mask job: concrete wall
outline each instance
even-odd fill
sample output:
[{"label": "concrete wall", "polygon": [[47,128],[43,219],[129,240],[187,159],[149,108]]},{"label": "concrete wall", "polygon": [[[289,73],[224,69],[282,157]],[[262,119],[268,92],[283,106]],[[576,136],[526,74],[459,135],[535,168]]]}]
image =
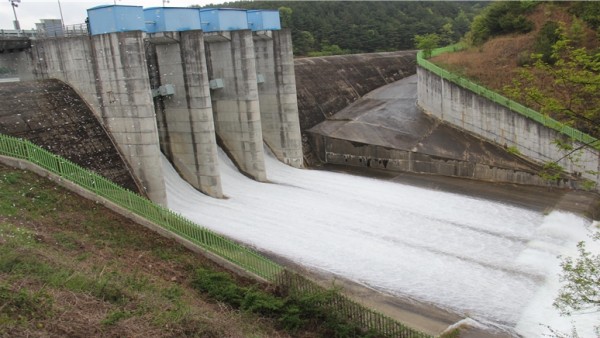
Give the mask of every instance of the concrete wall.
[{"label": "concrete wall", "polygon": [[32,72],[32,65],[30,49],[25,51],[14,52],[6,53],[0,53],[0,67],[5,67],[10,69],[14,71],[20,79],[22,81],[34,80],[34,76]]},{"label": "concrete wall", "polygon": [[224,87],[211,90],[211,95],[215,125],[217,135],[237,165],[240,171],[258,181],[266,181],[267,177],[265,170],[261,119],[257,84],[256,67],[252,33],[248,30],[226,32],[205,33],[207,66],[210,80],[222,79]]},{"label": "concrete wall", "polygon": [[143,39],[143,33],[139,31],[105,34],[92,36],[92,49],[94,72],[96,79],[96,85],[103,122],[112,135],[124,156],[133,169],[135,175],[142,183],[150,199],[157,203],[166,204],[166,191],[162,169],[156,120],[145,55]]},{"label": "concrete wall", "polygon": [[304,132],[333,115],[372,90],[414,74],[416,65],[416,51],[402,51],[396,52],[375,53],[294,59],[299,108],[301,130]]},{"label": "concrete wall", "polygon": [[[558,149],[553,143],[556,139],[566,139],[562,134],[525,117],[442,78],[418,66],[418,104],[427,112],[449,123],[500,145],[517,148],[521,154],[542,163],[558,160],[564,156],[565,152]],[[600,183],[600,151],[586,147],[576,154],[577,161],[562,160],[558,163],[569,172]],[[577,142],[571,142],[575,148],[581,145]]]},{"label": "concrete wall", "polygon": [[188,31],[179,33],[174,32],[155,34],[151,36],[150,41],[156,41],[155,49],[157,62],[156,67],[161,84],[172,84],[175,89],[175,95],[160,97],[162,111],[157,114],[161,119],[161,131],[164,141],[163,148],[168,148],[167,154],[182,177],[193,186],[199,190],[213,197],[222,198],[223,196],[217,162],[217,147],[205,56],[203,35],[201,31]]},{"label": "concrete wall", "polygon": [[313,145],[320,161],[324,163],[353,166],[400,172],[409,172],[458,177],[487,181],[548,186],[570,187],[574,182],[563,180],[556,182],[549,182],[542,179],[536,171],[529,171],[499,166],[440,157],[411,151],[355,142],[333,138],[317,134],[309,133]]},{"label": "concrete wall", "polygon": [[303,167],[302,141],[300,130],[293,56],[291,34],[289,30],[281,31],[263,31],[254,33],[254,43],[257,75],[261,77],[258,86],[263,139],[280,161],[298,168]]},{"label": "concrete wall", "polygon": [[59,80],[51,79],[38,81],[24,81],[13,83],[0,83],[0,92],[4,95],[0,109],[0,133],[28,140],[41,147],[100,175],[123,187],[135,192],[143,194],[141,187],[133,176],[130,169],[120,155],[110,136],[80,95],[73,90],[70,86]]},{"label": "concrete wall", "polygon": [[101,119],[94,68],[93,67],[93,54],[89,37],[85,36],[78,36],[76,37],[41,39],[36,41],[31,50],[34,72],[37,79],[59,79],[71,85],[85,100],[92,108],[97,117]]},{"label": "concrete wall", "polygon": [[144,193],[156,203],[166,204],[166,194],[158,143],[158,137],[143,42],[143,33],[139,31],[99,35],[93,37],[83,36],[64,38],[40,39],[31,48],[33,74],[39,79],[59,79],[71,85],[87,102],[103,125],[110,133],[112,138],[142,187]]}]

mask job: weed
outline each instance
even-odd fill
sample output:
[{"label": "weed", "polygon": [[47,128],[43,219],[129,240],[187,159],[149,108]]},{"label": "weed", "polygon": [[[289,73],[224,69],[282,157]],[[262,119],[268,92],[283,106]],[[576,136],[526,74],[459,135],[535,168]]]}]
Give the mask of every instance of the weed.
[{"label": "weed", "polygon": [[182,295],[183,295],[183,291],[181,287],[177,285],[173,285],[175,286],[172,286],[162,290],[162,296],[172,301],[176,301],[180,300]]},{"label": "weed", "polygon": [[517,147],[515,146],[510,146],[505,150],[511,154],[519,156],[521,153]]},{"label": "weed", "polygon": [[243,287],[236,284],[228,274],[221,272],[215,272],[205,269],[198,269],[192,282],[193,286],[199,290],[206,293],[212,298],[226,303],[241,310],[276,319],[283,329],[293,332],[306,327],[310,324],[324,328],[328,336],[340,337],[353,336],[370,336],[369,332],[361,334],[356,325],[343,319],[334,311],[328,310],[324,304],[330,303],[337,294],[335,290],[313,293],[302,293],[280,297],[255,287]]},{"label": "weed", "polygon": [[[6,326],[23,325],[32,320],[43,320],[49,316],[52,304],[52,298],[42,290],[38,291],[30,291],[23,288],[16,290],[11,289],[11,287],[5,284],[0,284],[0,324],[0,328]],[[1,334],[3,329],[0,329]]]},{"label": "weed", "polygon": [[90,258],[91,254],[90,252],[84,252],[80,254],[75,258],[78,262],[82,262]]},{"label": "weed", "polygon": [[0,222],[0,242],[9,247],[13,249],[16,248],[27,248],[32,247],[37,245],[37,241],[35,232],[29,230],[23,227],[19,227],[7,222]]},{"label": "weed", "polygon": [[110,313],[106,316],[106,318],[101,321],[101,324],[106,325],[113,325],[122,320],[125,319],[132,317],[134,313],[130,311],[127,311],[117,310]]},{"label": "weed", "polygon": [[56,241],[56,243],[68,250],[75,250],[79,248],[80,248],[80,246],[78,242],[74,237],[72,234],[65,232],[57,232],[53,234],[53,236]]},{"label": "weed", "polygon": [[21,178],[21,173],[15,172],[9,172],[2,175],[2,179],[1,181],[2,183],[11,184],[11,185],[17,183]]},{"label": "weed", "polygon": [[135,270],[132,275],[129,275],[129,274],[124,277],[125,281],[124,282],[125,286],[126,286],[135,291],[141,291],[145,289],[148,289],[150,284],[151,284],[150,281],[147,276],[141,273],[137,270]]}]

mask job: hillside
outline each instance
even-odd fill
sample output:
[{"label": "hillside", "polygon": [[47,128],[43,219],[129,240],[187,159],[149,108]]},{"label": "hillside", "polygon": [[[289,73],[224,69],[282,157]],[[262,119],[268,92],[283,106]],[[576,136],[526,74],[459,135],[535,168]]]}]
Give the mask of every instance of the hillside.
[{"label": "hillside", "polygon": [[[528,8],[517,2],[496,6],[498,11],[485,13],[480,16],[479,25],[475,22],[464,40],[472,46],[460,52],[443,54],[430,60],[445,68],[467,77],[477,83],[494,90],[523,104],[598,137],[600,133],[597,127],[600,121],[600,91],[598,75],[600,71],[600,41],[598,32],[598,14],[600,7],[597,2],[586,4],[574,2],[552,3],[529,3]],[[509,25],[502,18],[503,14],[517,18]],[[491,16],[500,17],[495,22]],[[482,30],[487,36],[482,37]],[[582,62],[584,54],[587,59]]]},{"label": "hillside", "polygon": [[405,50],[414,48],[414,36],[418,34],[438,33],[442,35],[446,43],[451,43],[457,40],[468,31],[471,20],[488,3],[480,1],[467,2],[453,1],[426,2],[404,1],[235,1],[224,3],[223,7],[254,9],[279,9],[283,26],[291,29],[295,56],[320,56]]},{"label": "hillside", "polygon": [[[89,337],[94,336],[195,337],[305,337],[328,336],[327,332],[314,325],[290,325],[276,318],[254,314],[262,307],[251,302],[255,299],[264,302],[262,287],[248,280],[231,277],[208,260],[95,203],[82,198],[34,174],[0,165],[0,336],[21,337],[64,336]],[[252,297],[240,309],[218,293],[223,286],[230,295],[242,290]],[[277,297],[277,302],[288,301]]]}]

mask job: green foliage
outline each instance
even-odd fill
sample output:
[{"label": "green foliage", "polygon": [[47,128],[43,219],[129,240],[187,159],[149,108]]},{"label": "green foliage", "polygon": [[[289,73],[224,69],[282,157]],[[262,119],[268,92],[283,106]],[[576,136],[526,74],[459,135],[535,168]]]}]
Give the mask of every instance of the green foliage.
[{"label": "green foliage", "polygon": [[42,290],[38,291],[31,291],[24,288],[19,288],[18,290],[12,289],[9,285],[2,283],[0,286],[0,336],[6,328],[16,325],[25,325],[30,321],[42,320],[46,318],[50,315],[52,304],[52,299],[47,293]]},{"label": "green foliage", "polygon": [[322,49],[321,51],[310,52],[309,51],[308,56],[312,57],[323,56],[340,55],[347,54],[350,52],[347,50],[345,50],[341,49],[338,45],[325,45]]},{"label": "green foliage", "polygon": [[547,21],[542,27],[539,32],[536,38],[534,46],[534,53],[539,54],[540,59],[547,64],[553,65],[557,60],[553,57],[553,47],[560,38],[559,28],[560,28],[559,24],[553,21]]},{"label": "green foliage", "polygon": [[508,152],[515,155],[521,155],[521,153],[517,147],[515,146],[509,146],[507,149]]},{"label": "green foliage", "polygon": [[283,28],[290,28],[292,24],[292,16],[293,10],[288,7],[282,6],[278,8],[280,16],[281,24]]},{"label": "green foliage", "polygon": [[542,179],[552,182],[557,182],[561,177],[563,172],[563,168],[558,163],[554,162],[547,162],[549,163],[545,163],[542,169],[539,174]]},{"label": "green foliage", "polygon": [[[414,48],[413,36],[434,33],[442,35],[444,44],[456,42],[468,29],[473,17],[487,2],[414,2],[392,1],[339,1],[335,2],[323,1],[238,1],[223,4],[227,7],[262,9],[279,9],[283,26],[291,29],[295,56],[314,55],[334,55],[340,51],[347,53],[363,53],[381,51],[405,50]],[[332,46],[339,46],[337,52],[331,53]]]},{"label": "green foliage", "polygon": [[126,319],[131,317],[135,314],[134,313],[130,311],[117,310],[115,311],[111,312],[100,322],[104,325],[113,325],[120,321],[121,320]]},{"label": "green foliage", "polygon": [[307,55],[314,49],[315,41],[313,34],[308,31],[300,31],[294,36],[293,41],[294,49],[294,53],[300,55]]},{"label": "green foliage", "polygon": [[[560,290],[559,295],[553,304],[563,315],[570,315],[575,313],[592,312],[600,312],[600,255],[592,253],[588,251],[584,242],[580,242],[577,247],[578,249],[578,257],[574,258],[566,257],[561,261],[562,272],[560,276],[560,280],[563,284]],[[594,240],[600,240],[600,231],[595,231]]]},{"label": "green foliage", "polygon": [[[600,138],[600,83],[600,52],[588,50],[584,47],[577,47],[569,36],[569,30],[564,24],[560,24],[556,31],[557,39],[551,47],[550,64],[542,54],[532,54],[532,67],[523,68],[514,80],[512,85],[504,88],[504,93],[509,97],[527,106],[595,137]],[[552,30],[553,25],[547,25],[548,33]]]},{"label": "green foliage", "polygon": [[414,36],[415,44],[417,49],[422,49],[424,54],[424,58],[430,58],[432,50],[438,47],[440,40],[440,38],[437,34],[433,33],[432,34],[422,35],[424,36],[418,35]]},{"label": "green foliage", "polygon": [[480,14],[474,18],[468,40],[472,45],[480,45],[492,37],[495,36],[513,33],[525,33],[531,31],[534,27],[532,22],[526,18],[525,14],[531,11],[538,3],[533,1],[509,2],[499,1],[491,4]]},{"label": "green foliage", "polygon": [[280,297],[253,286],[247,287],[237,285],[228,274],[202,269],[198,269],[191,284],[198,290],[207,294],[213,299],[226,303],[243,311],[254,313],[273,318],[286,330],[294,332],[305,327],[310,324],[318,325],[326,329],[327,335],[337,337],[360,336],[358,329],[354,324],[348,322],[332,311],[327,311],[322,305],[336,296],[335,291],[327,291],[319,293],[303,293]]},{"label": "green foliage", "polygon": [[600,28],[600,2],[592,1],[577,1],[571,8],[571,12],[589,25],[594,29],[599,30]]}]

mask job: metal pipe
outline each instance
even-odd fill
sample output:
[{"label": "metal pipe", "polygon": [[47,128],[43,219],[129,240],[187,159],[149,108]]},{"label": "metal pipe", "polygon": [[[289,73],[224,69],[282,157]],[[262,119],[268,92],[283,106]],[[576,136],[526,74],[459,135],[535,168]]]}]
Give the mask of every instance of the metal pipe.
[{"label": "metal pipe", "polygon": [[15,30],[19,31],[20,29],[19,21],[18,21],[15,8],[19,6],[14,2],[20,2],[20,0],[9,0],[11,4],[13,11],[13,12],[15,19],[14,24]]},{"label": "metal pipe", "polygon": [[63,31],[65,26],[64,19],[61,5],[60,0],[58,0],[58,4],[61,18],[61,21],[63,29]]}]

